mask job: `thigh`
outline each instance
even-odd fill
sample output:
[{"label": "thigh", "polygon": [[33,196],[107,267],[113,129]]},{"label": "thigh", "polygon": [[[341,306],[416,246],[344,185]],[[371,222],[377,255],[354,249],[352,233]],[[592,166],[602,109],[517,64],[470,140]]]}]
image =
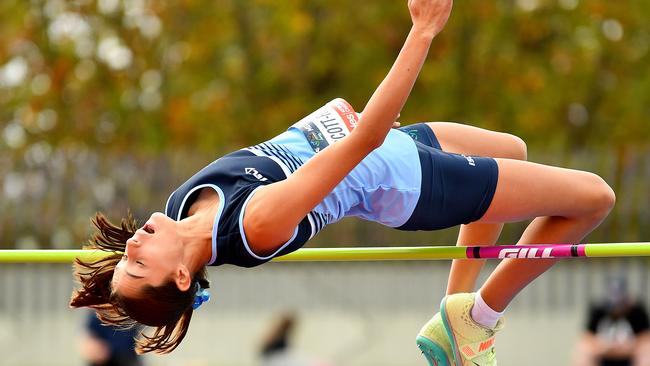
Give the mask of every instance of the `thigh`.
[{"label": "thigh", "polygon": [[449,122],[428,122],[427,124],[433,131],[443,151],[468,155],[482,156],[498,158],[506,158],[524,160],[526,159],[526,143],[520,138],[511,134],[493,131],[473,126]]},{"label": "thigh", "polygon": [[494,196],[486,212],[479,222],[511,222],[520,221],[542,216],[580,217],[592,213],[595,207],[604,207],[613,205],[613,193],[607,184],[597,175],[586,172],[509,159],[496,159],[499,171],[497,186]]}]

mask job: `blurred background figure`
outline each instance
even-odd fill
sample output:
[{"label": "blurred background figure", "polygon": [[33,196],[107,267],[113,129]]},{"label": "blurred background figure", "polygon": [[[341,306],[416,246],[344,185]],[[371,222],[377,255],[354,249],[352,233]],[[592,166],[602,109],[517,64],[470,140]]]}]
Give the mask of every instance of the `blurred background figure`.
[{"label": "blurred background figure", "polygon": [[649,365],[650,326],[646,309],[644,304],[634,299],[629,293],[626,279],[621,276],[608,278],[606,297],[600,302],[590,306],[585,332],[578,345],[576,357],[576,366],[641,366]]},{"label": "blurred background figure", "polygon": [[94,311],[89,311],[84,326],[84,333],[80,343],[80,352],[86,366],[143,366],[142,357],[137,355],[134,350],[135,342],[135,337],[139,334],[140,330],[137,326],[129,329],[119,329],[101,324]]},{"label": "blurred background figure", "polygon": [[295,351],[290,345],[291,340],[297,321],[296,316],[291,313],[287,313],[278,317],[276,321],[270,329],[262,343],[261,349],[260,366],[331,366],[331,365],[311,360]]}]

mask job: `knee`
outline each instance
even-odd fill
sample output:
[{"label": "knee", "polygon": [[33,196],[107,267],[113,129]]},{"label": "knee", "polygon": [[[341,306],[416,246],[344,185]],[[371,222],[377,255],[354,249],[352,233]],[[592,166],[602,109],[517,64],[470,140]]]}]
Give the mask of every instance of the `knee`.
[{"label": "knee", "polygon": [[508,144],[506,154],[506,158],[518,160],[527,160],[527,145],[525,141],[521,138],[515,135],[510,134],[506,134],[508,138]]},{"label": "knee", "polygon": [[599,176],[595,174],[588,173],[591,181],[590,184],[589,206],[591,215],[594,219],[602,221],[610,213],[614,206],[616,201],[615,191]]}]

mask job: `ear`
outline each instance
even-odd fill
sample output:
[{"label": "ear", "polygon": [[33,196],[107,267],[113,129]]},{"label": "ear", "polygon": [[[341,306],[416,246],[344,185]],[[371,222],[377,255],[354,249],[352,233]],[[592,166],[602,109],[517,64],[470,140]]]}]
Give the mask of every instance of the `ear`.
[{"label": "ear", "polygon": [[185,265],[179,265],[175,273],[174,279],[177,286],[181,291],[186,291],[190,288],[192,281],[189,271]]}]

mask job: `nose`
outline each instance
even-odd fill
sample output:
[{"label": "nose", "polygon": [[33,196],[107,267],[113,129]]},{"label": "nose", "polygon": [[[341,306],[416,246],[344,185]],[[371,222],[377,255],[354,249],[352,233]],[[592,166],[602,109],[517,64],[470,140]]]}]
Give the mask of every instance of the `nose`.
[{"label": "nose", "polygon": [[143,245],[143,241],[144,237],[140,237],[137,233],[135,235],[127,240],[126,243],[125,251],[130,252],[137,251]]},{"label": "nose", "polygon": [[127,240],[124,252],[128,257],[132,257],[137,256],[141,248],[142,243],[139,241],[135,240],[132,238]]}]

